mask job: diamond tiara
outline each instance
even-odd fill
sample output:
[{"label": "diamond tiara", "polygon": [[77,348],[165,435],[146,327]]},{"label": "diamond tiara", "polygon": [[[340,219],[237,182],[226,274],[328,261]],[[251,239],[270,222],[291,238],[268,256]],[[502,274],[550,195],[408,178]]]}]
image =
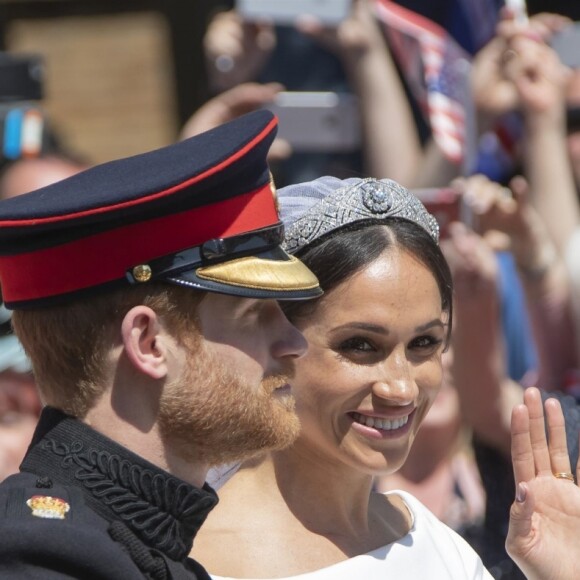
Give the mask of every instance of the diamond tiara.
[{"label": "diamond tiara", "polygon": [[395,217],[415,223],[424,229],[437,244],[439,240],[439,226],[433,215],[429,214],[419,199],[398,183],[389,179],[379,180],[372,178],[366,178],[354,184],[349,184],[333,191],[314,205],[301,217],[285,229],[284,249],[293,254],[320,237],[334,230],[355,222],[370,219],[383,219]]}]

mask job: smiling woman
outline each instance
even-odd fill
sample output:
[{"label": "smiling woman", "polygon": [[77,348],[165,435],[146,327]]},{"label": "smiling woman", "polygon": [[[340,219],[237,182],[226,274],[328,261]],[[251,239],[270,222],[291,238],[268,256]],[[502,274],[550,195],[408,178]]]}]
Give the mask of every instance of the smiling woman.
[{"label": "smiling woman", "polygon": [[310,347],[301,364],[296,366],[295,393],[302,429],[300,444],[308,442],[308,446],[314,448],[326,447],[326,453],[336,455],[341,461],[366,472],[398,469],[406,457],[409,447],[422,420],[438,391],[442,378],[440,355],[446,334],[441,299],[434,276],[423,264],[405,250],[395,247],[384,251],[371,263],[328,292],[317,308],[306,317],[293,318],[304,334]]},{"label": "smiling woman", "polygon": [[309,341],[308,353],[298,362],[291,383],[302,428],[300,436],[291,447],[246,463],[220,491],[221,501],[196,540],[194,552],[215,578],[296,578],[312,580],[364,578],[385,578],[396,573],[405,578],[491,578],[476,554],[459,536],[440,522],[412,495],[398,491],[385,494],[372,492],[373,477],[394,472],[404,463],[420,425],[442,385],[442,355],[451,328],[451,275],[438,246],[438,225],[416,198],[393,181],[351,179],[343,181],[328,177],[279,190],[281,215],[286,227],[286,246],[315,272],[326,294],[308,304],[287,302],[282,308]]}]

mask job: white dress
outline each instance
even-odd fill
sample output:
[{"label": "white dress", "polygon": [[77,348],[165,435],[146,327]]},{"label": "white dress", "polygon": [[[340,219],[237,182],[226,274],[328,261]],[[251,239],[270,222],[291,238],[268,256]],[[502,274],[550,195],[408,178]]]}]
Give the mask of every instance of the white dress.
[{"label": "white dress", "polygon": [[[403,498],[413,517],[413,522],[409,533],[397,541],[388,545],[325,568],[279,580],[372,580],[385,580],[393,578],[408,580],[473,580],[478,579],[493,580],[491,575],[485,568],[480,558],[465,540],[438,519],[420,502],[409,493],[396,490],[386,495],[397,494]],[[215,580],[235,580],[229,577],[210,575]]]}]

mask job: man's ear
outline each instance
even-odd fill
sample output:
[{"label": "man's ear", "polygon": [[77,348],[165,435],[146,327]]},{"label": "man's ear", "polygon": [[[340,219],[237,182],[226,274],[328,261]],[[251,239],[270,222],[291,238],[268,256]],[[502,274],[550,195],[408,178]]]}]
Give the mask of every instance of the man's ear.
[{"label": "man's ear", "polygon": [[121,326],[121,331],[125,353],[130,361],[136,369],[154,379],[162,379],[167,375],[168,371],[166,354],[164,342],[161,338],[162,325],[157,314],[147,306],[139,305],[129,310],[124,317]]}]

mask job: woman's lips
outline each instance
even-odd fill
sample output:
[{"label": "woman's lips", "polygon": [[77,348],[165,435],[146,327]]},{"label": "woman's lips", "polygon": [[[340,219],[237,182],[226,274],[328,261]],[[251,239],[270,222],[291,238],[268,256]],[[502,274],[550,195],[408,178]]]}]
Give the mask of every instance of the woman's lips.
[{"label": "woman's lips", "polygon": [[395,417],[379,416],[375,414],[371,415],[355,412],[348,413],[351,420],[353,428],[358,432],[372,438],[393,438],[401,436],[405,434],[409,431],[415,412],[415,408],[409,413]]}]

